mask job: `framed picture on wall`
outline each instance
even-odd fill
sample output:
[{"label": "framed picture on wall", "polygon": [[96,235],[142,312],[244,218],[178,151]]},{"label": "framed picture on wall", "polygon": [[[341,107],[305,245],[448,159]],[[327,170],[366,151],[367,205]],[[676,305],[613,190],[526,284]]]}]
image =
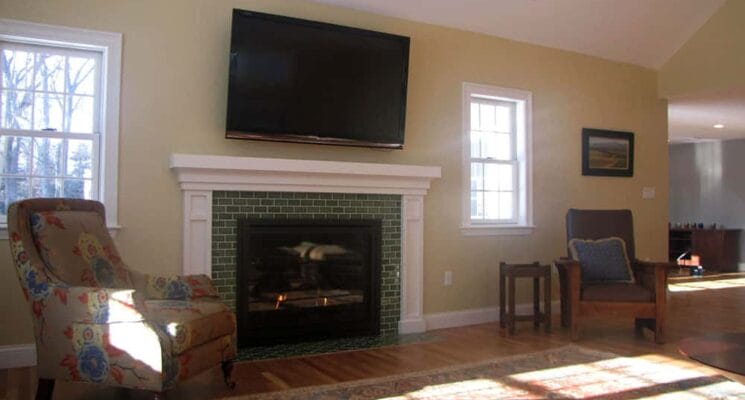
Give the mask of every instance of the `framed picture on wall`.
[{"label": "framed picture on wall", "polygon": [[587,128],[583,128],[582,133],[582,175],[589,176],[605,176],[628,177],[633,176],[634,156],[634,135],[630,132],[616,131]]}]

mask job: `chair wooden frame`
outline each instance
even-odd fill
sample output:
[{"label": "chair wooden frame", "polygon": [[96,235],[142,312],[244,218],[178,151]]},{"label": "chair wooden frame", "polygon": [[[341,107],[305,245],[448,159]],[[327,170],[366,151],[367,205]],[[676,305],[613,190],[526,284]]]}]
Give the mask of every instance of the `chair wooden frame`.
[{"label": "chair wooden frame", "polygon": [[635,318],[635,327],[639,331],[645,327],[653,331],[656,343],[664,343],[667,281],[667,274],[671,264],[635,261],[631,263],[636,279],[649,289],[653,290],[655,294],[654,302],[616,302],[586,301],[581,299],[581,271],[580,262],[564,258],[554,261],[559,273],[561,298],[561,326],[570,328],[572,341],[579,339],[579,318],[586,316],[609,315]]},{"label": "chair wooden frame", "polygon": [[633,218],[630,210],[582,210],[570,209],[567,215],[567,241],[574,238],[595,240],[614,236],[619,237],[625,241],[628,256],[636,284],[642,286],[653,294],[653,300],[645,302],[583,300],[582,269],[579,261],[566,258],[559,259],[554,262],[559,273],[561,298],[561,326],[570,328],[572,341],[579,338],[579,322],[582,317],[597,315],[607,315],[635,318],[636,331],[642,333],[643,327],[653,331],[656,343],[664,343],[666,311],[667,279],[668,270],[675,266],[667,262],[649,262],[636,260],[633,233]]}]

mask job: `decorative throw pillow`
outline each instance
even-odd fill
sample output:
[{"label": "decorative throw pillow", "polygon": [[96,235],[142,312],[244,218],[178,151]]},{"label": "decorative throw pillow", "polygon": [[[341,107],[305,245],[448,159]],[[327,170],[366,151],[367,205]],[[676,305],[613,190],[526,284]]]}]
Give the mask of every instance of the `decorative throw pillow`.
[{"label": "decorative throw pillow", "polygon": [[569,247],[572,258],[579,261],[581,265],[583,282],[619,282],[634,283],[634,277],[631,270],[624,240],[617,237],[611,237],[603,239],[595,240],[572,239],[569,243]]}]

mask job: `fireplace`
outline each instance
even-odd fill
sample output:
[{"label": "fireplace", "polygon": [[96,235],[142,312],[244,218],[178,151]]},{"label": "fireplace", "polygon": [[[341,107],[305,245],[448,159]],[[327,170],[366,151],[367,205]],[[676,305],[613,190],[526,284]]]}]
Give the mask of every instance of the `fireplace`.
[{"label": "fireplace", "polygon": [[236,307],[238,315],[238,334],[240,346],[282,342],[303,341],[315,338],[378,334],[380,329],[381,237],[381,221],[366,219],[351,220],[329,219],[263,219],[246,218],[238,220]]},{"label": "fireplace", "polygon": [[[262,193],[301,194],[326,196],[331,195],[345,197],[352,193],[364,202],[361,196],[397,196],[395,221],[383,219],[383,255],[381,301],[381,333],[399,334],[425,332],[426,326],[423,316],[424,227],[424,198],[433,180],[441,177],[441,167],[431,166],[245,157],[233,157],[198,154],[171,154],[170,166],[183,193],[183,227],[182,270],[184,274],[205,274],[212,276],[224,301],[232,306],[235,301],[235,221],[236,215],[255,215],[261,218],[278,212],[290,217],[307,218],[308,214],[330,213],[313,203],[301,212],[288,198],[286,204],[267,207],[262,204],[266,196],[244,199],[250,201],[241,204],[245,195]],[[340,219],[362,214],[369,215],[388,214],[391,207],[378,205],[364,206],[369,212],[359,213],[356,206],[350,211],[334,198],[325,201],[335,214],[337,206],[342,208]],[[388,198],[372,200],[387,203]],[[218,197],[227,193],[226,199]]]}]

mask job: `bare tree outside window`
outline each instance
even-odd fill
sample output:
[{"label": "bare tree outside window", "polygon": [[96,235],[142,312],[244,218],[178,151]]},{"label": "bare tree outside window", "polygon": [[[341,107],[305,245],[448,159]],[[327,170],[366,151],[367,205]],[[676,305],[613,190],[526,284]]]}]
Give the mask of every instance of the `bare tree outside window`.
[{"label": "bare tree outside window", "polygon": [[93,198],[95,187],[93,168],[98,150],[98,117],[100,66],[100,54],[96,52],[0,42],[0,95],[0,219],[4,220],[7,206],[14,201],[31,197],[56,197]]}]

